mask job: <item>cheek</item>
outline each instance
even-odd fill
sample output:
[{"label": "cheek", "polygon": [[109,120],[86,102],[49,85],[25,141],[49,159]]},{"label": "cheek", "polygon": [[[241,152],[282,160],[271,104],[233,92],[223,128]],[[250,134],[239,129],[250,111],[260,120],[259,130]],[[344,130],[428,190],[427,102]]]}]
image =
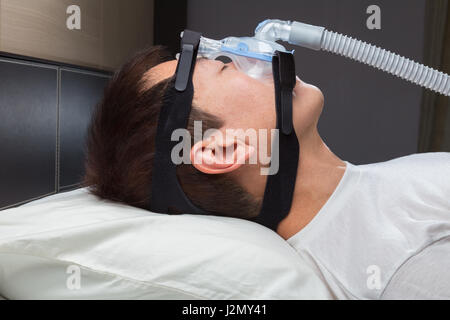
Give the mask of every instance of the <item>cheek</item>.
[{"label": "cheek", "polygon": [[275,127],[275,101],[273,85],[263,83],[257,80],[247,77],[237,78],[232,82],[230,87],[223,91],[228,93],[224,99],[233,107],[233,111],[235,114],[235,119],[240,122],[251,123],[254,129],[265,128],[271,128]]}]

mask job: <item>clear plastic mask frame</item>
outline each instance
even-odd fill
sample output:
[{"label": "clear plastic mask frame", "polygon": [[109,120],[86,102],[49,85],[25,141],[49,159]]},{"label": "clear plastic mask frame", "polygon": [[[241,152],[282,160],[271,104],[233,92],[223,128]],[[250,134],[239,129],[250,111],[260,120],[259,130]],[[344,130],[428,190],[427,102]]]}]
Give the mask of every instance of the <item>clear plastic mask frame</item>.
[{"label": "clear plastic mask frame", "polygon": [[[251,77],[263,81],[273,80],[272,61],[275,51],[287,52],[294,53],[286,50],[284,46],[274,42],[248,37],[228,37],[221,40],[217,40],[201,37],[197,58],[204,58],[214,60],[223,57],[230,59],[237,69]],[[179,55],[176,56],[178,60]]]}]

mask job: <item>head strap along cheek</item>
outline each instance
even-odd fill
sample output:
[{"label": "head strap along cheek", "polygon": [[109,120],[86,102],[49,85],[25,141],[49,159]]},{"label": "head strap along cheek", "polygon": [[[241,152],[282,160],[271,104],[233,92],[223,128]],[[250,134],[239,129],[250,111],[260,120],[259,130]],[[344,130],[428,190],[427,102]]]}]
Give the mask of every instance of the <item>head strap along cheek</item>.
[{"label": "head strap along cheek", "polygon": [[192,80],[201,34],[187,30],[185,30],[183,36],[181,45],[182,49],[181,55],[177,65],[175,86],[169,89],[169,93],[165,99],[159,115],[157,128],[155,152],[153,163],[151,193],[151,204],[149,209],[154,212],[161,213],[169,213],[169,209],[173,208],[182,213],[201,214],[207,214],[204,211],[192,204],[182,189],[178,181],[176,173],[176,165],[171,158],[171,153],[174,147],[178,142],[171,139],[173,132],[177,129],[186,128],[188,124],[188,119],[190,114],[194,90]]},{"label": "head strap along cheek", "polygon": [[278,137],[278,146],[275,138],[272,144],[272,153],[271,166],[276,166],[274,155],[278,151],[279,154],[278,173],[268,176],[263,201],[261,213],[252,220],[261,224],[275,231],[280,223],[288,214],[290,210],[295,186],[298,164],[300,147],[292,123],[292,91],[295,85],[296,80],[295,73],[295,65],[292,53],[277,52],[273,59],[273,73],[275,88],[277,129],[282,129]]}]

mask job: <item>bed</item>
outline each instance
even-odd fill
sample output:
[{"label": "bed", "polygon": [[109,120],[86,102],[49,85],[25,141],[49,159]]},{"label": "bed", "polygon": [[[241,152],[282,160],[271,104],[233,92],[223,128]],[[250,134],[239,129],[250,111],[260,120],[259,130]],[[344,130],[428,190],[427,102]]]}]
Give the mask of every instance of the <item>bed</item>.
[{"label": "bed", "polygon": [[272,231],[257,224],[239,219],[209,216],[181,215],[172,216],[153,213],[124,205],[98,199],[80,185],[83,175],[84,141],[91,114],[110,75],[97,71],[80,69],[48,63],[0,57],[0,118],[7,120],[0,123],[0,135],[2,139],[0,194],[0,295],[7,299],[328,299],[333,298],[327,287],[316,273],[285,241]]}]

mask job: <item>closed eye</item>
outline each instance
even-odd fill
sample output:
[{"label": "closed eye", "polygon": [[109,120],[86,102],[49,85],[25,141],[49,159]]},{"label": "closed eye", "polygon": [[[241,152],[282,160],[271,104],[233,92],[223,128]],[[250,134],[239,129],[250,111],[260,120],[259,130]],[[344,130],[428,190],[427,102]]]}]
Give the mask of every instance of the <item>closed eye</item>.
[{"label": "closed eye", "polygon": [[224,71],[227,67],[228,69],[228,64],[224,64],[221,70],[222,71]]}]

